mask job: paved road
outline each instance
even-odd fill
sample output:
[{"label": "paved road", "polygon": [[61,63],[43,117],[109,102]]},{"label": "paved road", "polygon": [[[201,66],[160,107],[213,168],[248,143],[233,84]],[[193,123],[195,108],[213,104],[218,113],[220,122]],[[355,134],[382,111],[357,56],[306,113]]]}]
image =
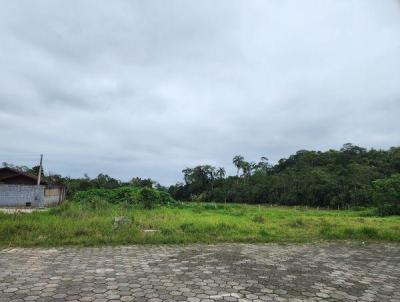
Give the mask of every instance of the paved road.
[{"label": "paved road", "polygon": [[29,249],[16,248],[0,250],[0,301],[153,301],[204,301],[316,301],[320,300],[337,301],[400,301],[400,245],[376,244],[366,246],[346,243],[324,243],[313,245],[280,245],[232,244],[210,245],[168,246],[133,246],[125,247]]}]

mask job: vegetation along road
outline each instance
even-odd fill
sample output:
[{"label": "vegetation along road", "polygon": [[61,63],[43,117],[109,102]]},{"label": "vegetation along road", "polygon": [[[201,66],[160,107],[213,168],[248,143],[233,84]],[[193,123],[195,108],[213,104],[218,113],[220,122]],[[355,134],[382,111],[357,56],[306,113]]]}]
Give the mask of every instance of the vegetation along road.
[{"label": "vegetation along road", "polygon": [[[30,214],[18,213],[10,214],[0,213],[0,246],[50,246],[73,245],[112,245],[146,243],[208,243],[231,242],[310,242],[324,240],[387,241],[400,242],[400,216],[376,217],[373,208],[355,211],[345,210],[321,210],[302,207],[293,207],[203,203],[177,203],[162,205],[149,209],[134,205],[93,201],[93,196],[88,200],[80,199],[80,202],[72,201],[46,211],[34,212]],[[85,195],[92,196],[90,192]],[[117,221],[118,217],[123,219]]]}]

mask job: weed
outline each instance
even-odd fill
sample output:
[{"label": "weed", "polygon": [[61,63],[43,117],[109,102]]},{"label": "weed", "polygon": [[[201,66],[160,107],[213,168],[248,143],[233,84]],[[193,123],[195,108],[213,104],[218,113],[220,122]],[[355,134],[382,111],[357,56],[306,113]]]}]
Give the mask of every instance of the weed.
[{"label": "weed", "polygon": [[169,236],[173,234],[174,234],[174,233],[173,229],[168,228],[164,227],[163,226],[160,230],[161,234],[165,236]]},{"label": "weed", "polygon": [[85,228],[81,228],[77,229],[74,233],[74,236],[89,236],[91,233],[89,229]]},{"label": "weed", "polygon": [[378,231],[373,227],[372,227],[365,226],[360,229],[360,233],[364,236],[370,239],[373,239],[378,237]]},{"label": "weed", "polygon": [[347,238],[351,238],[355,237],[356,233],[355,229],[350,227],[346,227],[343,231],[344,236]]},{"label": "weed", "polygon": [[252,220],[253,222],[258,223],[263,223],[265,222],[265,218],[262,214],[258,214],[256,215],[252,218]]},{"label": "weed", "polygon": [[207,203],[203,205],[204,209],[209,210],[217,210],[218,208],[217,204],[213,202],[211,203]]},{"label": "weed", "polygon": [[336,229],[334,225],[328,222],[324,221],[321,225],[321,227],[319,231],[319,234],[323,236],[324,238],[329,239],[338,239],[340,238],[340,234],[334,229]]},{"label": "weed", "polygon": [[290,227],[295,228],[300,228],[305,226],[305,223],[303,218],[296,218],[295,220],[290,222],[289,225]]},{"label": "weed", "polygon": [[219,222],[216,227],[217,230],[223,232],[224,232],[228,231],[232,229],[232,226],[229,224],[225,222]]},{"label": "weed", "polygon": [[180,225],[181,230],[186,233],[192,233],[196,231],[196,227],[195,227],[194,223],[184,223]]}]

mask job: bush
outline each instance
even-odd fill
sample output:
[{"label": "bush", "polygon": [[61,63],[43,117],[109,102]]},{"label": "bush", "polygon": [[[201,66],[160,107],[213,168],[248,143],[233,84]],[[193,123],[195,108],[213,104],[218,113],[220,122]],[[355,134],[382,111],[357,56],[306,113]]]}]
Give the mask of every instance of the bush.
[{"label": "bush", "polygon": [[377,211],[377,215],[382,216],[400,215],[400,207],[399,205],[387,204],[381,204],[380,206],[379,204]]},{"label": "bush", "polygon": [[171,197],[169,193],[150,188],[121,187],[114,189],[93,189],[85,191],[81,191],[74,194],[73,201],[88,205],[89,206],[94,209],[100,209],[105,207],[108,203],[132,205],[140,205],[147,209],[152,208],[158,205],[167,205],[174,204],[175,200]]},{"label": "bush", "polygon": [[390,177],[382,179],[377,180],[373,182],[373,201],[377,204],[378,208],[378,214],[382,216],[393,215],[400,215],[400,174],[395,174]]},{"label": "bush", "polygon": [[154,208],[157,203],[159,203],[160,199],[158,195],[156,194],[155,190],[148,188],[145,187],[145,188],[140,189],[138,198],[139,204],[140,204],[146,209],[150,209]]},{"label": "bush", "polygon": [[160,203],[166,205],[175,204],[176,202],[171,196],[170,194],[164,191],[157,191],[158,193]]}]

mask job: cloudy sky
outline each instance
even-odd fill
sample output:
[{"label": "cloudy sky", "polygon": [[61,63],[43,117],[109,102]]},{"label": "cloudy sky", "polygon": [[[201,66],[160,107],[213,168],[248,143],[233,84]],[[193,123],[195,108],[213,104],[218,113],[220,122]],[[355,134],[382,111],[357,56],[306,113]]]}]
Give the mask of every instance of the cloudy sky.
[{"label": "cloudy sky", "polygon": [[385,148],[400,144],[400,1],[392,0],[218,0],[77,1],[20,1],[0,0],[0,161],[31,165],[36,164],[40,153],[45,153],[45,169],[71,176],[96,175],[101,172],[126,180],[133,176],[150,177],[166,185],[181,180],[182,168],[207,163],[230,168],[233,155],[241,154],[251,161],[265,155],[273,162],[300,149],[326,150],[350,142],[366,147]]}]

